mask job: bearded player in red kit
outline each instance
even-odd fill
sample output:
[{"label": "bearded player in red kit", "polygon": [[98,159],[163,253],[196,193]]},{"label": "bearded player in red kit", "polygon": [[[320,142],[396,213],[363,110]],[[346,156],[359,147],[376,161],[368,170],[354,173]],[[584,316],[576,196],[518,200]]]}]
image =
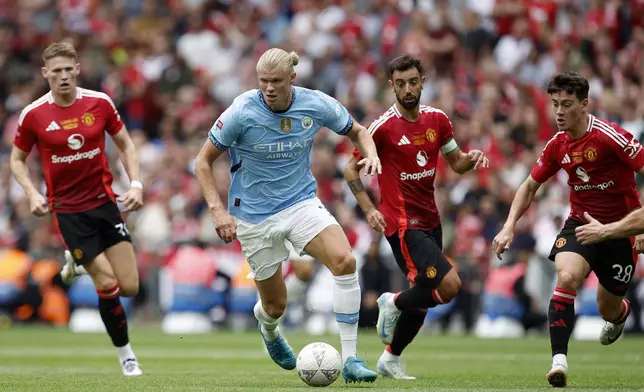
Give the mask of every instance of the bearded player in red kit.
[{"label": "bearded player in red kit", "polygon": [[434,197],[434,181],[439,152],[445,156],[453,171],[460,173],[490,165],[482,151],[473,150],[466,153],[460,150],[453,136],[452,125],[444,111],[419,104],[425,78],[421,61],[407,54],[390,61],[388,68],[389,82],[396,97],[395,104],[368,128],[382,160],[382,173],[379,177],[381,199],[380,212],[372,203],[360,179],[358,162],[362,159],[356,150],[345,168],[345,178],[372,228],[385,234],[399,266],[407,276],[411,287],[399,293],[385,293],[378,299],[379,315],[377,323],[377,332],[386,347],[377,364],[378,371],[384,376],[396,379],[414,379],[402,370],[400,356],[405,347],[411,343],[423,325],[428,308],[450,302],[460,290],[461,282],[457,272],[442,253],[442,229]]},{"label": "bearded player in red kit", "polygon": [[557,275],[557,285],[550,302],[548,317],[553,360],[551,369],[547,374],[547,380],[554,387],[566,387],[568,368],[567,358],[568,344],[575,320],[574,304],[577,290],[591,271],[595,272],[600,284],[597,295],[598,311],[606,322],[600,334],[600,342],[604,345],[612,344],[621,336],[625,322],[630,313],[630,302],[624,298],[634,272],[638,252],[642,247],[642,238],[608,238],[602,242],[588,243],[575,237],[576,229],[593,218],[604,224],[618,221],[640,206],[634,172],[644,175],[644,154],[641,144],[627,131],[617,125],[598,118],[588,112],[589,82],[578,73],[565,71],[554,76],[546,90],[551,97],[559,132],[550,139],[530,175],[517,191],[507,220],[502,230],[493,241],[493,248],[499,257],[511,244],[516,223],[527,210],[540,186],[561,169],[566,171],[570,188],[571,212],[553,245],[549,258],[554,261]]},{"label": "bearded player in red kit", "polygon": [[[139,165],[135,147],[112,101],[106,94],[76,87],[76,79],[80,70],[75,49],[71,44],[62,42],[51,44],[44,52],[42,73],[49,83],[50,92],[28,105],[21,113],[10,161],[11,171],[29,198],[31,212],[38,217],[52,213],[67,248],[66,254],[67,264],[60,275],[68,283],[83,269],[90,275],[96,287],[99,299],[98,308],[107,331],[117,351],[124,376],[137,376],[143,374],[129,343],[127,321],[119,296],[133,296],[137,294],[139,281],[135,256],[130,236],[116,203],[116,196],[111,188],[112,178],[105,152],[105,131],[107,131],[122,154],[121,158],[131,182],[130,188],[121,199],[127,211],[138,210],[142,205],[142,185],[139,179]],[[47,187],[47,202],[30,178],[26,161],[34,144],[38,149]]]}]

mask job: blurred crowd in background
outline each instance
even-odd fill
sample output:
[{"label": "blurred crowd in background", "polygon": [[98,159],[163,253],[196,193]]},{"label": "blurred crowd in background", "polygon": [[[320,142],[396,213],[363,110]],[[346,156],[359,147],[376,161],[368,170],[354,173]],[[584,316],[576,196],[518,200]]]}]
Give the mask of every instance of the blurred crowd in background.
[{"label": "blurred crowd in background", "polygon": [[[77,84],[85,88],[103,91],[112,97],[139,150],[146,206],[127,220],[137,248],[144,296],[139,303],[148,310],[160,302],[158,270],[172,259],[178,246],[191,243],[208,250],[218,269],[230,272],[240,245],[225,245],[218,240],[192,171],[192,163],[216,118],[238,94],[258,86],[254,67],[259,56],[271,46],[299,52],[296,85],[324,91],[344,104],[357,121],[367,126],[395,101],[386,74],[387,61],[405,52],[421,58],[427,72],[421,103],[442,109],[452,120],[456,140],[463,150],[482,149],[490,159],[490,168],[458,176],[441,161],[436,176],[436,197],[443,222],[445,251],[464,277],[463,292],[454,311],[461,312],[466,329],[473,324],[485,279],[498,264],[489,246],[504,221],[516,189],[527,176],[545,143],[554,133],[553,117],[545,87],[553,74],[565,70],[579,71],[591,81],[590,112],[624,127],[644,142],[644,0],[112,0],[0,0],[0,247],[21,249],[33,260],[46,258],[61,260],[63,247],[50,218],[40,219],[30,216],[27,199],[10,175],[8,159],[21,109],[49,89],[40,73],[42,50],[51,42],[65,39],[76,45],[82,70]],[[323,129],[313,148],[312,170],[318,182],[318,194],[345,230],[359,259],[363,280],[364,307],[374,306],[376,293],[404,287],[404,278],[392,260],[388,245],[369,228],[343,180],[342,171],[352,148],[348,140]],[[517,229],[516,250],[505,259],[521,254],[530,263],[525,284],[535,310],[545,312],[553,287],[554,269],[546,258],[569,209],[566,173],[561,172],[543,188]],[[229,185],[229,166],[224,156],[215,163],[214,171],[223,201]],[[110,144],[117,193],[122,193],[129,181]],[[35,179],[42,179],[39,163],[34,153],[30,172]],[[364,178],[375,199],[379,193],[376,179]]]}]

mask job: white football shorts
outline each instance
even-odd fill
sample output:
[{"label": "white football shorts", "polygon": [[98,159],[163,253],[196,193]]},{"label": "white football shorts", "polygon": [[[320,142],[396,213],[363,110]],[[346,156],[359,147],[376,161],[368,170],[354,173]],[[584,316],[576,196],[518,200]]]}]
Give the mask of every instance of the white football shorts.
[{"label": "white football shorts", "polygon": [[332,225],[339,225],[335,218],[323,205],[319,198],[315,197],[298,203],[256,224],[237,219],[237,238],[240,242],[244,253],[250,265],[251,271],[248,277],[258,281],[268,279],[276,273],[281,263],[289,258],[290,254],[286,241],[290,242],[296,255],[304,255],[304,247],[324,229]]}]

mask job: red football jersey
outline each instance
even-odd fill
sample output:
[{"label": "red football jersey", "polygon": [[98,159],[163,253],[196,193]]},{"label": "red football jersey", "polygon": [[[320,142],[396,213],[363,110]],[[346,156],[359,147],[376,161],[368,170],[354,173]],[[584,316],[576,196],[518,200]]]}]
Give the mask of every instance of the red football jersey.
[{"label": "red football jersey", "polygon": [[639,198],[634,175],[644,164],[644,153],[641,145],[630,133],[619,126],[589,115],[589,124],[586,134],[578,139],[572,139],[567,132],[557,132],[545,146],[541,156],[531,172],[531,176],[539,183],[545,182],[561,168],[565,170],[569,177],[571,211],[569,217],[584,223],[583,213],[587,212],[602,223],[610,223],[621,219],[631,211],[640,207]]},{"label": "red football jersey", "polygon": [[105,146],[105,131],[114,136],[122,129],[123,124],[113,102],[106,94],[77,87],[77,99],[70,107],[57,106],[50,92],[27,106],[20,115],[14,144],[23,151],[30,152],[34,143],[38,149],[47,187],[47,197],[52,211],[61,212],[80,212],[90,210],[106,202],[106,198],[115,201],[115,195],[111,187],[113,177],[109,169],[108,161],[104,152]]},{"label": "red football jersey", "polygon": [[[453,137],[452,125],[444,111],[435,108],[421,105],[419,119],[415,123],[404,119],[395,104],[371,125],[369,131],[375,142],[382,166],[382,173],[378,177],[381,194],[381,204],[379,208],[385,218],[386,226],[386,235],[392,235],[397,231],[402,234],[407,229],[431,230],[441,223],[434,196],[434,182],[439,151],[445,154],[451,153],[459,147]],[[358,151],[354,149],[354,154],[358,159],[362,158]]]}]

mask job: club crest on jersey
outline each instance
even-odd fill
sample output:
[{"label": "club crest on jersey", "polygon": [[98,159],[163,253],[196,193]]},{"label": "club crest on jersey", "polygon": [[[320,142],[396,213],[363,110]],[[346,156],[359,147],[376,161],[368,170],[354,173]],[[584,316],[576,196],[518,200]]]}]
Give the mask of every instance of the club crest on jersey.
[{"label": "club crest on jersey", "polygon": [[79,260],[83,257],[83,253],[81,249],[77,248],[73,250],[73,255],[75,259]]},{"label": "club crest on jersey", "polygon": [[429,128],[428,130],[427,128],[426,134],[427,140],[429,140],[432,144],[436,139],[436,133],[433,129]]},{"label": "club crest on jersey", "polygon": [[91,113],[84,113],[81,118],[82,123],[87,126],[92,126],[95,122],[95,118],[93,114]]},{"label": "club crest on jersey", "polygon": [[432,266],[427,268],[426,273],[427,278],[432,279],[436,277],[437,273],[437,271],[435,267]]},{"label": "club crest on jersey", "polygon": [[305,129],[310,129],[313,125],[313,120],[311,117],[307,116],[305,116],[302,120],[302,127]]},{"label": "club crest on jersey", "polygon": [[292,123],[290,118],[282,118],[280,122],[280,127],[281,131],[285,133],[289,133],[292,129]]},{"label": "club crest on jersey", "polygon": [[586,159],[587,160],[591,162],[596,160],[598,156],[598,154],[596,148],[592,147],[589,147],[585,149],[583,154]]},{"label": "club crest on jersey", "polygon": [[556,243],[555,244],[556,248],[561,248],[566,245],[567,241],[566,238],[562,238],[564,237],[557,239]]}]

